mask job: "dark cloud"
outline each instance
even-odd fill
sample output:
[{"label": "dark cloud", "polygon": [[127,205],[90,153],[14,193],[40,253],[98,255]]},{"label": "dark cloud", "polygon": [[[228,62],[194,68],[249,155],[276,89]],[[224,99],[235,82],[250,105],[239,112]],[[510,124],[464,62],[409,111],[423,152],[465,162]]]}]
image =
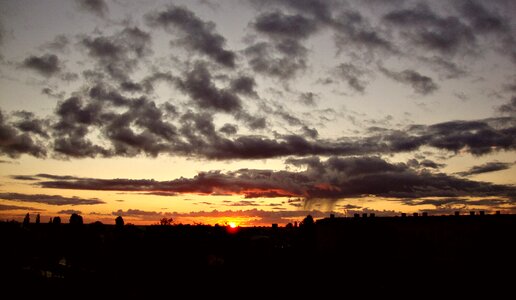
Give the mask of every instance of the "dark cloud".
[{"label": "dark cloud", "polygon": [[16,158],[23,154],[28,154],[40,158],[45,157],[47,152],[46,147],[31,134],[31,130],[35,130],[38,128],[32,127],[35,123],[28,122],[27,124],[21,123],[17,124],[21,127],[27,129],[27,132],[21,131],[11,124],[8,123],[1,110],[0,111],[0,153],[8,156],[12,158]]},{"label": "dark cloud", "polygon": [[438,85],[429,77],[423,75],[413,70],[409,70],[409,69],[399,72],[392,71],[382,67],[380,67],[380,71],[388,77],[398,82],[406,84],[411,85],[414,91],[415,92],[422,95],[428,95],[433,93],[438,89]]},{"label": "dark cloud", "polygon": [[58,99],[62,99],[64,96],[64,92],[57,92],[52,89],[53,88],[46,87],[41,90],[41,93],[50,97]]},{"label": "dark cloud", "polygon": [[78,215],[82,214],[82,212],[78,210],[68,209],[66,210],[61,210],[56,213],[61,214],[80,214]]},{"label": "dark cloud", "polygon": [[60,72],[61,68],[59,59],[56,55],[52,54],[45,54],[41,56],[30,56],[25,59],[22,64],[25,67],[33,70],[43,76],[51,76],[56,74]]},{"label": "dark cloud", "polygon": [[309,19],[301,15],[288,15],[284,14],[279,11],[261,13],[252,24],[254,29],[258,32],[266,34],[275,37],[286,38],[303,39],[308,37],[317,31],[317,23],[315,20]]},{"label": "dark cloud", "polygon": [[317,138],[319,134],[317,130],[314,128],[309,128],[308,126],[304,125],[302,127],[303,135],[313,139],[315,139]]},{"label": "dark cloud", "polygon": [[213,82],[211,75],[206,65],[202,63],[197,63],[191,71],[185,74],[185,78],[179,81],[179,87],[190,96],[196,105],[203,109],[209,109],[217,111],[230,112],[240,111],[242,108],[242,103],[238,96],[230,90],[222,89],[217,88]]},{"label": "dark cloud", "polygon": [[471,167],[469,170],[462,172],[457,173],[458,175],[463,176],[468,176],[486,173],[498,171],[505,170],[509,169],[515,163],[493,162],[489,162],[484,164],[476,166]]},{"label": "dark cloud", "polygon": [[450,60],[438,56],[434,56],[429,58],[421,57],[421,60],[426,63],[434,70],[438,73],[440,78],[450,79],[454,79],[463,77],[467,75],[467,73],[464,69],[460,67],[455,63]]},{"label": "dark cloud", "polygon": [[84,10],[90,13],[92,13],[100,17],[104,17],[107,15],[108,11],[108,7],[104,0],[76,0],[80,7]]},{"label": "dark cloud", "polygon": [[55,180],[43,181],[36,183],[45,188],[118,191],[190,193],[207,195],[218,194],[233,194],[242,195],[247,198],[268,197],[301,197],[310,201],[368,197],[373,196],[389,198],[408,198],[413,199],[433,197],[514,197],[516,189],[512,186],[473,181],[440,173],[431,173],[425,170],[418,171],[402,163],[391,163],[377,157],[353,157],[347,158],[331,157],[324,162],[314,157],[309,159],[290,159],[286,162],[299,166],[306,166],[306,170],[298,172],[244,169],[223,173],[219,171],[203,172],[190,179],[182,178],[169,181],[78,178],[66,180]]},{"label": "dark cloud", "polygon": [[81,43],[88,51],[88,55],[96,60],[99,67],[112,77],[123,82],[129,81],[128,74],[132,73],[143,58],[152,52],[150,47],[151,41],[151,35],[137,27],[128,27],[110,36],[102,36],[93,38],[88,36],[82,38]]},{"label": "dark cloud", "polygon": [[203,21],[191,11],[184,7],[180,7],[171,5],[168,9],[160,12],[156,12],[146,15],[147,24],[152,27],[162,27],[166,29],[174,28],[180,30],[185,36],[174,43],[188,48],[188,49],[196,51],[208,57],[218,63],[226,67],[233,68],[236,66],[236,56],[234,52],[225,49],[226,39],[215,31],[215,23]]},{"label": "dark cloud", "polygon": [[468,20],[473,29],[481,33],[505,33],[510,30],[510,26],[509,21],[500,15],[494,10],[488,10],[488,8],[483,5],[483,2],[477,1],[462,1],[455,3],[458,7],[463,16]]},{"label": "dark cloud", "polygon": [[514,200],[508,199],[495,198],[475,199],[462,198],[458,197],[452,198],[423,199],[416,200],[412,199],[405,199],[401,200],[404,204],[412,206],[428,205],[432,205],[438,208],[446,208],[453,209],[457,210],[457,208],[462,209],[467,209],[473,206],[485,206],[489,207],[493,209],[502,207],[514,204]]},{"label": "dark cloud", "polygon": [[44,138],[49,138],[48,131],[48,122],[49,121],[37,118],[32,112],[22,111],[17,111],[12,114],[18,119],[15,123],[14,121],[14,126],[18,129],[23,132],[32,133],[40,136]]},{"label": "dark cloud", "polygon": [[275,45],[273,45],[267,42],[259,42],[248,47],[244,51],[250,65],[253,70],[258,73],[278,78],[282,80],[288,80],[296,77],[299,73],[307,68],[307,60],[306,56],[307,52],[306,48],[296,41],[286,39]]},{"label": "dark cloud", "polygon": [[383,18],[389,25],[397,27],[401,32],[400,37],[406,39],[410,45],[414,45],[425,50],[436,51],[443,54],[452,55],[458,53],[468,53],[474,51],[476,47],[476,38],[473,30],[456,17],[443,17],[434,12],[427,5],[418,5],[412,8],[404,8],[387,13]]},{"label": "dark cloud", "polygon": [[235,125],[226,123],[219,129],[219,131],[224,133],[228,135],[233,135],[237,133],[238,129],[239,128]]},{"label": "dark cloud", "polygon": [[413,168],[422,168],[439,169],[445,167],[445,164],[440,164],[428,159],[424,159],[420,161],[419,161],[416,159],[412,159],[407,162],[407,165]]},{"label": "dark cloud", "polygon": [[30,181],[34,181],[39,180],[38,176],[19,175],[14,175],[10,177],[16,180]]},{"label": "dark cloud", "polygon": [[383,36],[382,32],[379,28],[375,28],[369,24],[369,22],[360,12],[348,10],[343,12],[333,20],[331,25],[336,34],[335,39],[337,46],[341,51],[352,47],[360,51],[365,51],[371,53],[378,53],[382,55],[396,53],[398,52],[393,44],[387,38]]},{"label": "dark cloud", "polygon": [[350,88],[357,92],[364,93],[367,82],[365,82],[363,78],[366,72],[366,71],[362,69],[351,63],[342,63],[335,68],[332,73],[345,80]]},{"label": "dark cloud", "polygon": [[32,194],[8,193],[0,193],[0,199],[22,202],[41,203],[49,205],[89,205],[104,204],[105,202],[97,198],[91,198],[89,199],[77,197],[66,197],[58,195]]},{"label": "dark cloud", "polygon": [[501,105],[498,109],[500,113],[508,115],[512,117],[516,118],[516,96],[514,97],[512,97],[510,101],[506,104]]},{"label": "dark cloud", "polygon": [[35,211],[44,211],[44,209],[32,208],[34,207],[20,206],[12,205],[0,204],[0,211],[15,210]]},{"label": "dark cloud", "polygon": [[257,94],[255,90],[256,84],[256,83],[253,77],[247,76],[239,76],[231,81],[231,90],[237,93],[244,95],[257,97]]}]

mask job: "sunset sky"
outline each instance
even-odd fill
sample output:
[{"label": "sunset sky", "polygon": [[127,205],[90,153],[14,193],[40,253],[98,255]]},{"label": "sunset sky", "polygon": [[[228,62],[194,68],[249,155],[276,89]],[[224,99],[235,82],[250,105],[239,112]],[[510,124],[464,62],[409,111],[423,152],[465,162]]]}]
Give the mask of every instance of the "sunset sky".
[{"label": "sunset sky", "polygon": [[165,216],[179,223],[262,225],[299,221],[310,212],[316,218],[327,216],[330,211],[342,216],[365,212],[381,215],[421,212],[437,215],[476,210],[516,213],[516,2],[511,0],[479,1],[429,1],[379,0],[345,1],[303,0],[150,1],[124,0],[4,0],[0,2],[0,220],[21,219],[28,211],[32,216],[40,212],[44,223],[53,215],[67,219],[72,212],[79,212],[87,222],[99,220],[110,225],[119,214],[130,224],[153,224]]}]

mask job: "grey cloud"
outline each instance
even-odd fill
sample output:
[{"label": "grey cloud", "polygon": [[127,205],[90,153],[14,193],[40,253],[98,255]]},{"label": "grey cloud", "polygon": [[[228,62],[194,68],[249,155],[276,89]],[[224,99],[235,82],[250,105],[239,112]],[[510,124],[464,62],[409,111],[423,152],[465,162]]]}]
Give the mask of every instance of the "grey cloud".
[{"label": "grey cloud", "polygon": [[55,40],[46,43],[40,48],[43,49],[47,49],[53,51],[65,52],[67,49],[70,42],[69,38],[64,35],[58,35],[53,39]]},{"label": "grey cloud", "polygon": [[430,77],[422,75],[414,70],[409,70],[409,69],[399,72],[392,71],[382,67],[380,67],[380,71],[388,77],[398,82],[410,85],[416,93],[423,95],[428,95],[433,93],[439,88],[437,84]]},{"label": "grey cloud", "polygon": [[412,8],[405,8],[390,12],[384,16],[384,20],[389,24],[398,27],[402,33],[400,36],[405,38],[412,44],[428,50],[434,50],[444,54],[468,53],[475,50],[476,42],[476,38],[472,29],[456,17],[442,17],[435,13],[427,5],[419,5]]},{"label": "grey cloud", "polygon": [[516,96],[514,97],[512,97],[510,101],[506,104],[501,105],[498,109],[500,113],[508,115],[516,118]]},{"label": "grey cloud", "polygon": [[134,71],[141,59],[152,52],[150,47],[151,37],[149,33],[143,31],[137,27],[128,27],[111,36],[89,37],[82,38],[81,43],[88,51],[89,56],[97,60],[98,66],[115,79],[122,81],[128,81],[128,74]]},{"label": "grey cloud", "polygon": [[421,60],[426,63],[437,72],[438,72],[440,77],[448,79],[453,79],[463,77],[467,75],[467,73],[464,69],[460,67],[455,63],[442,57],[436,56],[428,58],[422,56]]},{"label": "grey cloud", "polygon": [[79,5],[82,9],[86,11],[94,14],[100,17],[104,17],[107,15],[108,11],[108,7],[104,0],[76,0]]},{"label": "grey cloud", "polygon": [[[0,111],[0,153],[7,155],[12,158],[16,158],[23,154],[29,154],[36,157],[45,157],[47,152],[46,147],[42,143],[38,141],[28,132],[21,132],[12,125],[8,123],[1,110]],[[29,126],[25,129],[36,129]],[[27,125],[35,125],[33,124],[24,124]],[[23,128],[23,124],[19,124]]]},{"label": "grey cloud", "polygon": [[351,46],[359,50],[366,50],[371,53],[375,53],[390,54],[398,52],[393,45],[387,38],[383,37],[380,30],[371,26],[366,18],[361,15],[358,11],[345,11],[334,19],[332,25],[336,33],[335,37],[337,46],[341,50]]},{"label": "grey cloud", "polygon": [[[254,71],[258,73],[278,78],[284,80],[292,79],[307,67],[306,55],[306,49],[301,45],[295,42],[289,43],[288,42],[280,44],[279,47],[283,53],[278,55],[272,45],[266,42],[260,42],[245,48],[244,53],[248,59],[249,64]],[[291,56],[288,52],[288,48],[295,48]]]},{"label": "grey cloud", "polygon": [[211,22],[206,22],[201,19],[192,12],[186,8],[171,5],[168,9],[160,12],[155,12],[147,15],[146,20],[149,25],[153,27],[162,27],[166,29],[173,27],[178,29],[186,35],[178,41],[180,45],[184,45],[189,49],[194,50],[210,58],[216,62],[226,67],[233,68],[236,66],[236,56],[234,52],[225,49],[226,39],[215,31],[215,24]]},{"label": "grey cloud", "polygon": [[317,95],[312,92],[304,92],[306,93],[301,93],[299,97],[300,102],[306,105],[311,106],[316,106],[316,101]]},{"label": "grey cloud", "polygon": [[366,72],[355,65],[351,63],[342,63],[336,67],[333,71],[334,74],[341,78],[345,80],[350,88],[357,92],[364,93],[367,82],[365,82],[363,78]]},{"label": "grey cloud", "polygon": [[45,54],[41,56],[30,56],[25,59],[22,64],[25,68],[31,69],[43,76],[51,76],[56,74],[60,72],[61,68],[59,59],[56,55],[52,54]]},{"label": "grey cloud", "polygon": [[34,194],[8,193],[0,193],[0,199],[22,202],[41,203],[49,205],[89,205],[104,204],[105,202],[99,199],[95,198],[85,199],[87,198],[73,197],[65,197],[58,195]]},{"label": "grey cloud", "polygon": [[489,162],[484,164],[471,167],[469,170],[462,172],[457,173],[458,175],[463,176],[469,176],[486,173],[510,169],[514,163],[494,162]]}]

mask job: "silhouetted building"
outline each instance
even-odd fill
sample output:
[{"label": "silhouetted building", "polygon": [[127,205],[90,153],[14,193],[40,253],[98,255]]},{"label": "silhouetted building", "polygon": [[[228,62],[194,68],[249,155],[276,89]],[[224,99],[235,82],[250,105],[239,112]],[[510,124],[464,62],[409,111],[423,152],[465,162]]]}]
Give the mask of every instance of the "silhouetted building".
[{"label": "silhouetted building", "polygon": [[428,212],[423,212],[422,215],[423,217],[427,217],[428,216]]},{"label": "silhouetted building", "polygon": [[459,211],[455,211],[454,214],[455,216],[459,216],[460,214],[460,212]]},{"label": "silhouetted building", "polygon": [[367,218],[367,213],[363,213],[362,216],[362,218]]},{"label": "silhouetted building", "polygon": [[40,224],[40,214],[38,213],[36,217],[35,223],[38,224]]},{"label": "silhouetted building", "polygon": [[354,216],[354,218],[358,218],[361,216],[357,213],[355,213]]},{"label": "silhouetted building", "polygon": [[479,211],[479,215],[481,216],[484,216],[485,214],[485,212],[483,211]]},{"label": "silhouetted building", "polygon": [[61,218],[58,216],[57,216],[52,219],[52,224],[58,225],[61,224]]},{"label": "silhouetted building", "polygon": [[402,217],[406,217],[406,213],[402,213],[401,216]]},{"label": "silhouetted building", "polygon": [[330,214],[330,219],[334,219],[335,217],[335,215],[334,214]]},{"label": "silhouetted building", "polygon": [[500,211],[496,211],[495,214],[496,215],[500,215],[501,214]]},{"label": "silhouetted building", "polygon": [[369,217],[374,218],[375,217],[375,213],[371,213],[370,212]]},{"label": "silhouetted building", "polygon": [[470,216],[475,216],[475,211],[470,211]]},{"label": "silhouetted building", "polygon": [[417,212],[415,213],[413,213],[413,217],[418,217],[419,215]]},{"label": "silhouetted building", "polygon": [[278,224],[277,223],[273,223],[272,226],[273,229],[277,229],[278,228]]}]

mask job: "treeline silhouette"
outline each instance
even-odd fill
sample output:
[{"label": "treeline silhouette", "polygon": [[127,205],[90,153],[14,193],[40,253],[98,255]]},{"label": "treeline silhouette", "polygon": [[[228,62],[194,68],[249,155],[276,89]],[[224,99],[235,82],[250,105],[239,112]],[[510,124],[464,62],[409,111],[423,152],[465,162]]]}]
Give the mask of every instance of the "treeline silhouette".
[{"label": "treeline silhouette", "polygon": [[[293,295],[332,293],[338,288],[339,293],[360,295],[410,293],[438,294],[453,291],[460,294],[481,292],[492,293],[510,291],[514,280],[513,272],[515,265],[514,254],[516,250],[514,243],[516,219],[514,215],[492,215],[429,217],[383,217],[327,218],[315,222],[309,215],[298,226],[246,227],[233,229],[225,226],[191,225],[173,225],[172,220],[160,220],[159,225],[139,226],[125,224],[123,217],[117,217],[113,226],[100,223],[84,224],[81,215],[72,214],[67,225],[55,216],[50,223],[31,222],[28,214],[23,222],[0,222],[2,279],[5,287],[24,286],[40,294],[82,290],[92,292],[91,288],[131,295],[171,289],[175,292],[188,292],[191,298],[205,294],[225,294],[238,289],[247,288],[263,294],[281,291]],[[192,285],[200,287],[191,289]]]}]

